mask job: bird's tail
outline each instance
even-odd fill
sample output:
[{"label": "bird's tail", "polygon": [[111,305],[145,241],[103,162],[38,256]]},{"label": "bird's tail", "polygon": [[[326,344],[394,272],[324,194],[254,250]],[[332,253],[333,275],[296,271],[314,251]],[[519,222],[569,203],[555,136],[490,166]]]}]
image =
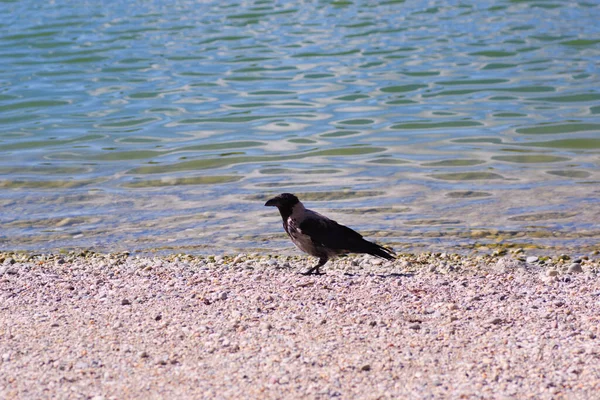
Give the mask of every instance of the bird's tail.
[{"label": "bird's tail", "polygon": [[367,253],[371,255],[380,257],[389,260],[395,259],[395,256],[393,252],[375,243],[370,242],[365,240],[364,243],[364,253]]}]

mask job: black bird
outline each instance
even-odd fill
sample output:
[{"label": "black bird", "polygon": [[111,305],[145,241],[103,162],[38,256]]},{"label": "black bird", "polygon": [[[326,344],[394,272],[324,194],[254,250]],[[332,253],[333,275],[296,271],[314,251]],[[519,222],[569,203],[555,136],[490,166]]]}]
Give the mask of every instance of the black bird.
[{"label": "black bird", "polygon": [[332,257],[343,254],[352,253],[365,253],[389,260],[396,258],[390,250],[366,240],[357,232],[305,207],[294,194],[283,193],[267,201],[264,206],[277,206],[283,220],[283,228],[296,246],[301,250],[311,255],[319,258],[318,264],[307,271],[304,275],[320,274],[319,269]]}]

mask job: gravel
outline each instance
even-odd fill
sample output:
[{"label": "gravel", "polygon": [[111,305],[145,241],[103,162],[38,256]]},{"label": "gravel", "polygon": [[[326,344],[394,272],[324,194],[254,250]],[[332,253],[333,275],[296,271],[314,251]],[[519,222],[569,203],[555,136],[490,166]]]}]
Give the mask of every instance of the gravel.
[{"label": "gravel", "polygon": [[13,271],[0,276],[0,398],[64,398],[131,399],[140,397],[193,399],[294,398],[558,398],[581,399],[594,398],[600,390],[600,265],[598,259],[567,256],[539,257],[539,262],[530,265],[521,253],[502,256],[462,256],[450,254],[404,254],[392,263],[363,262],[365,257],[347,257],[326,264],[325,275],[316,277],[299,275],[314,262],[306,257],[244,255],[199,257],[180,254],[166,257],[141,257],[124,254],[73,253],[36,255],[0,252],[0,265],[9,265]]}]

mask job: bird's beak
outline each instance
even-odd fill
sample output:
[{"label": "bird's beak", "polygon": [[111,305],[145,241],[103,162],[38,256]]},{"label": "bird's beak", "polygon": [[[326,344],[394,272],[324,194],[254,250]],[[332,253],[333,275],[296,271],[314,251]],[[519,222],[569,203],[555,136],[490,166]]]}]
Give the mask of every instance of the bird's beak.
[{"label": "bird's beak", "polygon": [[269,200],[265,203],[265,206],[278,206],[278,200],[277,198],[273,198]]}]

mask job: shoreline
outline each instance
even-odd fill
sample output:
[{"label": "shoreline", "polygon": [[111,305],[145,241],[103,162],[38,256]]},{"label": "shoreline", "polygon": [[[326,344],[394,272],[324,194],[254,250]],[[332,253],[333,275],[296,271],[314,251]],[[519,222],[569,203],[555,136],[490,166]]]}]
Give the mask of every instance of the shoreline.
[{"label": "shoreline", "polygon": [[315,262],[311,257],[250,255],[141,257],[125,253],[109,254],[88,253],[44,254],[0,252],[0,398],[91,398],[95,399],[152,398],[455,398],[459,396],[485,398],[592,398],[600,389],[600,260],[598,255],[537,257],[520,254],[469,256],[440,253],[401,254],[394,263],[366,256],[349,256],[325,264],[323,277],[299,275]]}]

